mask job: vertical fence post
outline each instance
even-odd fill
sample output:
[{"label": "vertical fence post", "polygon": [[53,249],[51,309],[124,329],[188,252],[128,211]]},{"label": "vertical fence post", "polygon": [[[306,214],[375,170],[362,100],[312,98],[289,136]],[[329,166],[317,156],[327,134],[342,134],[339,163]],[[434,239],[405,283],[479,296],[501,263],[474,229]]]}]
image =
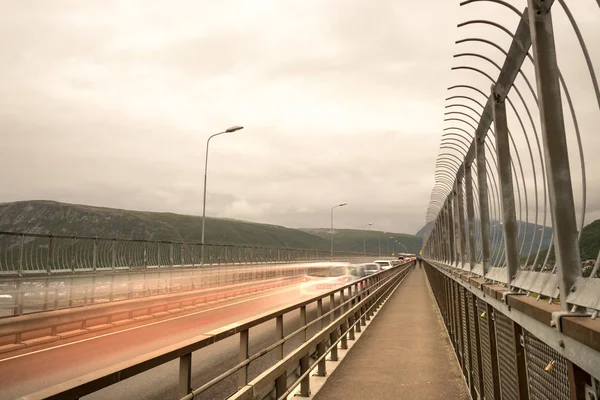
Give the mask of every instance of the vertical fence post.
[{"label": "vertical fence post", "polygon": [[559,290],[562,310],[567,312],[570,307],[567,302],[567,297],[570,292],[575,290],[575,281],[582,273],[575,211],[565,130],[559,83],[559,72],[557,64],[552,18],[549,5],[540,0],[528,0],[528,9],[535,70],[544,150],[549,191],[549,196],[553,226],[555,254],[558,267]]},{"label": "vertical fence post", "polygon": [[490,244],[490,216],[488,195],[487,174],[485,148],[485,137],[477,136],[475,138],[475,145],[477,165],[478,192],[478,196],[480,215],[480,225],[482,249],[482,255],[483,275],[485,276],[489,270],[491,257]]},{"label": "vertical fence post", "polygon": [[461,269],[464,269],[465,265],[466,255],[466,231],[465,222],[463,182],[462,171],[459,169],[457,178],[455,182],[455,186],[458,214],[459,241],[460,247],[459,257]]},{"label": "vertical fence post", "polygon": [[469,252],[469,261],[470,265],[469,269],[473,270],[476,260],[476,247],[474,223],[474,203],[472,179],[472,167],[471,163],[468,164],[464,163],[464,174],[466,194],[467,210],[468,230]]},{"label": "vertical fence post", "polygon": [[53,254],[54,250],[53,241],[53,236],[49,234],[48,254],[47,260],[46,271],[47,275],[50,275],[52,271]]},{"label": "vertical fence post", "polygon": [[92,268],[94,273],[96,272],[97,266],[97,260],[98,250],[97,241],[97,237],[94,237],[93,244],[93,253]]},{"label": "vertical fence post", "polygon": [[448,262],[451,266],[454,264],[456,252],[455,251],[454,221],[454,217],[452,197],[452,193],[449,193],[447,201],[447,211],[448,238],[449,244],[448,248],[449,254],[449,258]]},{"label": "vertical fence post", "polygon": [[[114,273],[116,266],[116,254],[115,239],[112,239],[111,244],[111,268]],[[111,286],[111,291],[112,289],[112,284]]]},{"label": "vertical fence post", "polygon": [[19,255],[19,259],[18,276],[21,277],[23,276],[23,270],[24,250],[24,245],[25,235],[21,233],[20,248]]},{"label": "vertical fence post", "polygon": [[454,238],[454,262],[453,266],[459,268],[461,263],[461,252],[462,252],[460,239],[461,235],[461,227],[459,213],[459,209],[460,205],[458,199],[457,181],[455,180],[452,193],[453,205]]},{"label": "vertical fence post", "polygon": [[497,158],[498,162],[498,173],[501,190],[501,197],[506,263],[507,261],[507,283],[509,290],[512,290],[511,282],[515,279],[519,268],[519,258],[518,237],[515,204],[512,174],[509,137],[505,104],[505,100],[492,85],[493,107],[493,118],[495,130]]},{"label": "vertical fence post", "polygon": [[[249,330],[247,329],[240,332],[240,338],[239,361],[240,363],[246,361],[249,356]],[[248,382],[248,365],[244,365],[238,372],[238,389],[244,387]]]},{"label": "vertical fence post", "polygon": [[[280,315],[276,317],[276,336],[275,340],[278,341],[282,340],[284,338],[283,321],[283,315]],[[282,360],[283,358],[283,344],[280,345],[275,348],[275,358],[278,360]]]},{"label": "vertical fence post", "polygon": [[178,397],[180,398],[184,397],[191,392],[191,377],[192,357],[192,353],[188,353],[180,357],[179,370],[179,376]]},{"label": "vertical fence post", "polygon": [[169,253],[170,267],[173,268],[174,264],[174,255],[173,242],[170,242]]}]

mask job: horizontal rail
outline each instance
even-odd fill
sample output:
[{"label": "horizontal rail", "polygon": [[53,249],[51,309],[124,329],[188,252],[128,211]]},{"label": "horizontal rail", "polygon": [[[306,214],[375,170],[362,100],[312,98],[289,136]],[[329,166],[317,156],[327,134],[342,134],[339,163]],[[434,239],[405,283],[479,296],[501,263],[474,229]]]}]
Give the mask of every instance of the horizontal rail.
[{"label": "horizontal rail", "polygon": [[89,273],[100,274],[155,270],[159,269],[192,268],[208,265],[261,264],[274,262],[283,263],[334,260],[339,261],[377,256],[373,254],[346,252],[331,252],[326,250],[246,245],[201,243],[190,241],[144,240],[138,239],[41,234],[0,231],[0,277],[19,277],[33,275],[76,275]]},{"label": "horizontal rail", "polygon": [[[539,398],[539,390],[554,394],[551,398],[566,399],[579,398],[591,378],[600,378],[600,321],[562,312],[559,305],[538,300],[527,295],[510,292],[507,288],[439,262],[428,261],[425,265],[429,282],[467,382],[474,398],[499,398],[499,392],[504,396],[520,391],[524,397],[529,393],[530,398]],[[498,374],[502,377],[508,384],[498,381]]]},{"label": "horizontal rail", "polygon": [[[306,313],[306,307],[314,303],[319,307],[324,299],[334,299],[336,295],[343,300],[345,291],[353,291],[355,295],[340,303],[337,307],[331,307],[328,313],[320,316],[320,321],[338,311],[344,316],[349,316],[347,309],[354,310],[357,306],[351,308],[350,304],[357,301],[359,296],[363,296],[358,305],[372,304],[382,296],[383,289],[387,287],[401,275],[409,272],[408,264],[404,264],[357,280],[298,303],[280,308],[246,320],[218,329],[203,334],[196,337],[119,364],[43,390],[23,397],[25,399],[75,399],[103,388],[172,360],[179,358],[183,360],[193,352],[211,344],[236,335],[240,337],[242,359],[239,364],[227,371],[227,377],[238,372],[238,378],[244,381],[239,387],[244,387],[247,383],[247,368],[250,358],[255,359],[265,354],[266,349],[282,346],[281,342],[289,341],[289,336],[277,340],[266,348],[253,355],[247,354],[248,344],[247,338],[249,329],[268,321],[281,319],[286,314],[293,311],[300,311]],[[190,376],[189,371],[180,371],[180,388],[181,397],[190,392],[189,381],[185,378]],[[191,364],[182,361],[179,367],[191,368]],[[304,320],[304,330],[308,324]],[[181,392],[183,387],[185,393]]]}]

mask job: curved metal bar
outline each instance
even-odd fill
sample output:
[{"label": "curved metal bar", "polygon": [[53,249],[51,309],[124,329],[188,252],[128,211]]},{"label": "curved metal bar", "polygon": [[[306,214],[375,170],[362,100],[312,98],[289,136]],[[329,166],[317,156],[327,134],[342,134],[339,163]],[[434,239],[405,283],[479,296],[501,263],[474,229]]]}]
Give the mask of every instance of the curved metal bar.
[{"label": "curved metal bar", "polygon": [[476,71],[487,77],[489,80],[495,83],[495,80],[489,75],[483,71],[477,68],[468,66],[461,66],[452,67],[451,70],[471,70]]},{"label": "curved metal bar", "polygon": [[474,135],[473,135],[464,129],[456,126],[451,126],[449,127],[443,128],[443,131],[448,131],[451,129],[455,129],[461,132],[465,133],[470,140],[469,143],[470,143],[473,141],[474,137]]},{"label": "curved metal bar", "polygon": [[460,148],[461,147],[453,146],[450,142],[449,144],[441,146],[440,145],[440,149],[454,150],[464,157],[465,157],[468,150],[463,152],[460,150],[465,150]]},{"label": "curved metal bar", "polygon": [[442,139],[442,143],[447,142],[451,142],[451,144],[459,144],[463,146],[464,147],[459,147],[464,151],[465,157],[468,152],[468,148],[465,144],[465,143],[455,138],[454,138],[447,137]]},{"label": "curved metal bar", "polygon": [[[559,71],[559,79],[565,93],[569,108],[573,121],[578,145],[582,175],[582,212],[580,222],[581,229],[579,230],[578,239],[580,239],[585,221],[585,217],[587,190],[585,165],[585,161],[583,153],[583,148],[577,119],[570,94],[561,72]],[[588,65],[588,69],[595,83],[594,87],[598,104],[600,109],[600,94],[595,76],[589,55],[589,53],[586,58],[587,49],[584,41],[573,18],[565,4],[561,3],[565,12],[569,18],[577,36],[581,47],[584,52],[584,56]],[[514,35],[502,25],[484,20],[475,20],[468,23],[482,23],[492,25],[502,30],[514,39]],[[538,100],[532,87],[523,73],[523,76],[532,93],[537,104]],[[481,55],[471,53],[471,55],[485,59],[495,65],[500,70],[502,69],[491,60]],[[529,60],[535,65],[533,58],[528,51],[526,54]],[[517,90],[515,85],[512,86]]]},{"label": "curved metal bar", "polygon": [[[592,82],[596,96],[597,102],[600,110],[600,89],[597,81],[596,76],[591,59],[588,52],[585,42],[576,22],[571,13],[564,0],[558,0],[566,15],[570,22],[577,37],[585,59]],[[600,0],[597,0],[599,7],[600,5]]]},{"label": "curved metal bar", "polygon": [[[505,57],[508,57],[508,53],[500,46],[494,42],[486,39],[480,38],[467,38],[458,40],[454,43],[459,44],[473,41],[485,43],[490,45],[494,47],[503,53]],[[538,100],[534,90],[529,80],[520,67],[518,71],[522,77],[525,81],[529,88],[532,93],[535,100],[536,104],[538,104]],[[472,53],[462,53],[465,54],[474,54]],[[515,38],[514,37],[511,33],[511,37]],[[456,55],[453,57],[457,57]],[[529,53],[526,54],[529,55]]]},{"label": "curved metal bar", "polygon": [[438,158],[436,161],[436,166],[442,161],[443,161],[450,163],[453,167],[451,172],[455,173],[461,168],[461,164],[457,163],[455,159],[446,157],[447,156],[442,156],[442,154],[438,154]]},{"label": "curved metal bar", "polygon": [[462,27],[474,24],[482,24],[494,26],[498,28],[511,35],[513,34],[507,28],[500,24],[493,21],[485,20],[469,20],[471,21],[466,21],[458,24],[457,27],[461,28]]},{"label": "curved metal bar", "polygon": [[479,122],[479,121],[472,116],[468,114],[462,112],[456,111],[448,111],[450,112],[445,112],[444,115],[462,115],[471,119],[477,126]]},{"label": "curved metal bar", "polygon": [[[481,118],[481,114],[475,109],[471,107],[464,104],[458,103],[455,103],[447,105],[443,108],[447,109],[455,107],[460,107],[468,109],[474,113]],[[464,96],[468,98],[470,97],[466,96]]]},{"label": "curved metal bar", "polygon": [[[535,133],[536,140],[538,143],[538,149],[540,152],[540,157],[543,167],[543,159],[541,155],[541,148],[539,144],[539,140],[537,134],[537,130],[534,123],[533,118],[529,109],[517,86],[513,84],[512,86],[523,104],[527,113]],[[544,179],[544,221],[543,223],[545,227],[546,221],[546,189],[545,176]],[[544,234],[546,230],[543,230],[541,239],[538,247],[538,251],[535,260],[537,261],[540,252]],[[495,83],[493,79],[488,75],[484,72],[476,68],[470,68],[470,69],[480,73],[489,78],[494,83]],[[498,68],[501,68],[492,61],[488,59],[490,62]],[[487,57],[483,57],[481,58],[487,59]]]},{"label": "curved metal bar", "polygon": [[465,88],[473,90],[479,93],[487,100],[489,96],[479,89],[471,85],[455,85],[447,88],[448,91],[451,90],[462,88]]},{"label": "curved metal bar", "polygon": [[457,95],[453,96],[451,96],[446,98],[445,100],[447,101],[455,99],[467,99],[472,101],[478,105],[483,109],[484,107],[485,106],[478,101],[469,96]]},{"label": "curved metal bar", "polygon": [[450,159],[445,158],[440,160],[438,161],[440,162],[436,163],[436,168],[438,168],[438,170],[445,170],[455,175],[458,171],[455,164],[450,163]]}]

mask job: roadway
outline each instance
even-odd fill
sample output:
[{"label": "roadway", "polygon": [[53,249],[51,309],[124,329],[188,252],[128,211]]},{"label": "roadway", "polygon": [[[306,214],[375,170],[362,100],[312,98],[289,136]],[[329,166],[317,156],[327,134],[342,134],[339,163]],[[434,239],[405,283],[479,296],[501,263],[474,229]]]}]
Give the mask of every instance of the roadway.
[{"label": "roadway", "polygon": [[[211,308],[176,317],[132,327],[121,331],[103,332],[99,335],[60,344],[54,343],[52,347],[10,357],[0,360],[0,399],[12,399],[86,374],[161,348],[274,309],[295,303],[311,296],[302,292],[299,284],[269,292],[219,303]],[[86,397],[90,399],[155,399],[176,398],[179,360],[175,360]],[[193,387],[197,387],[237,364],[239,347],[238,336],[234,336],[193,353]],[[254,353],[274,342],[274,322],[268,322],[250,329],[250,354]],[[225,398],[237,389],[235,376],[222,382],[206,392],[200,398],[210,399]],[[251,364],[249,370],[250,380],[275,362],[274,354],[268,354]],[[284,333],[288,334],[300,326],[299,311],[284,316]],[[302,342],[299,337],[285,344],[284,351],[288,352]],[[316,306],[307,308],[308,321],[316,317]],[[328,310],[328,302],[324,302],[324,310]],[[315,325],[310,334],[317,330]]]}]

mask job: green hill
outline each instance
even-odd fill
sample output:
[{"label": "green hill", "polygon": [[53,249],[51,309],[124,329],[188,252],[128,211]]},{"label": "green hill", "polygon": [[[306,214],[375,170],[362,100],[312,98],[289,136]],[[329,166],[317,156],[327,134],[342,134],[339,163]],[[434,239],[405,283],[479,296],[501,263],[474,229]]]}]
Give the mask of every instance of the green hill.
[{"label": "green hill", "polygon": [[[174,240],[192,242],[201,242],[201,217],[168,213],[145,212],[61,203],[50,201],[23,201],[0,204],[0,231],[23,232],[46,234],[164,240]],[[330,246],[329,229],[293,229],[275,225],[255,223],[229,219],[206,218],[206,243],[219,243],[328,250]],[[335,230],[335,250],[363,253],[363,230]],[[409,251],[415,253],[419,251],[422,239],[411,235],[387,233],[381,236],[381,255],[390,255],[394,250],[392,236],[403,243]],[[366,243],[367,253],[379,254],[379,231],[366,231]],[[397,251],[402,251],[398,245]]]},{"label": "green hill", "polygon": [[[51,234],[163,240],[182,240],[190,242],[201,242],[202,217],[169,213],[146,212],[78,205],[46,201],[23,201],[11,203],[0,204],[0,231],[7,231]],[[329,242],[319,237],[299,230],[273,225],[255,223],[226,219],[206,218],[206,242],[296,248],[329,249]]]},{"label": "green hill", "polygon": [[[526,257],[531,249],[534,256],[539,246],[540,240],[542,240],[541,249],[545,249],[549,246],[552,235],[552,227],[545,227],[543,230],[543,238],[542,235],[542,230],[541,225],[537,225],[521,221],[517,221],[520,232],[518,243],[520,247],[523,242],[523,236],[526,232],[524,243],[521,254],[522,257]],[[416,234],[416,236],[423,237],[426,227],[424,225]],[[503,231],[501,229],[496,232],[499,236],[496,240],[500,241],[503,235]],[[479,220],[474,220],[476,233],[479,231]],[[491,226],[497,225],[498,221],[489,221]]]},{"label": "green hill", "polygon": [[[404,252],[409,253],[418,254],[422,245],[422,238],[414,235],[397,233],[393,233],[370,230],[336,229],[334,235],[334,249],[356,252],[362,252],[365,247],[367,253],[391,256],[392,253],[400,253]],[[313,234],[330,241],[330,229],[302,229],[309,233]],[[400,245],[393,242],[396,240],[404,244],[405,248]]]}]

